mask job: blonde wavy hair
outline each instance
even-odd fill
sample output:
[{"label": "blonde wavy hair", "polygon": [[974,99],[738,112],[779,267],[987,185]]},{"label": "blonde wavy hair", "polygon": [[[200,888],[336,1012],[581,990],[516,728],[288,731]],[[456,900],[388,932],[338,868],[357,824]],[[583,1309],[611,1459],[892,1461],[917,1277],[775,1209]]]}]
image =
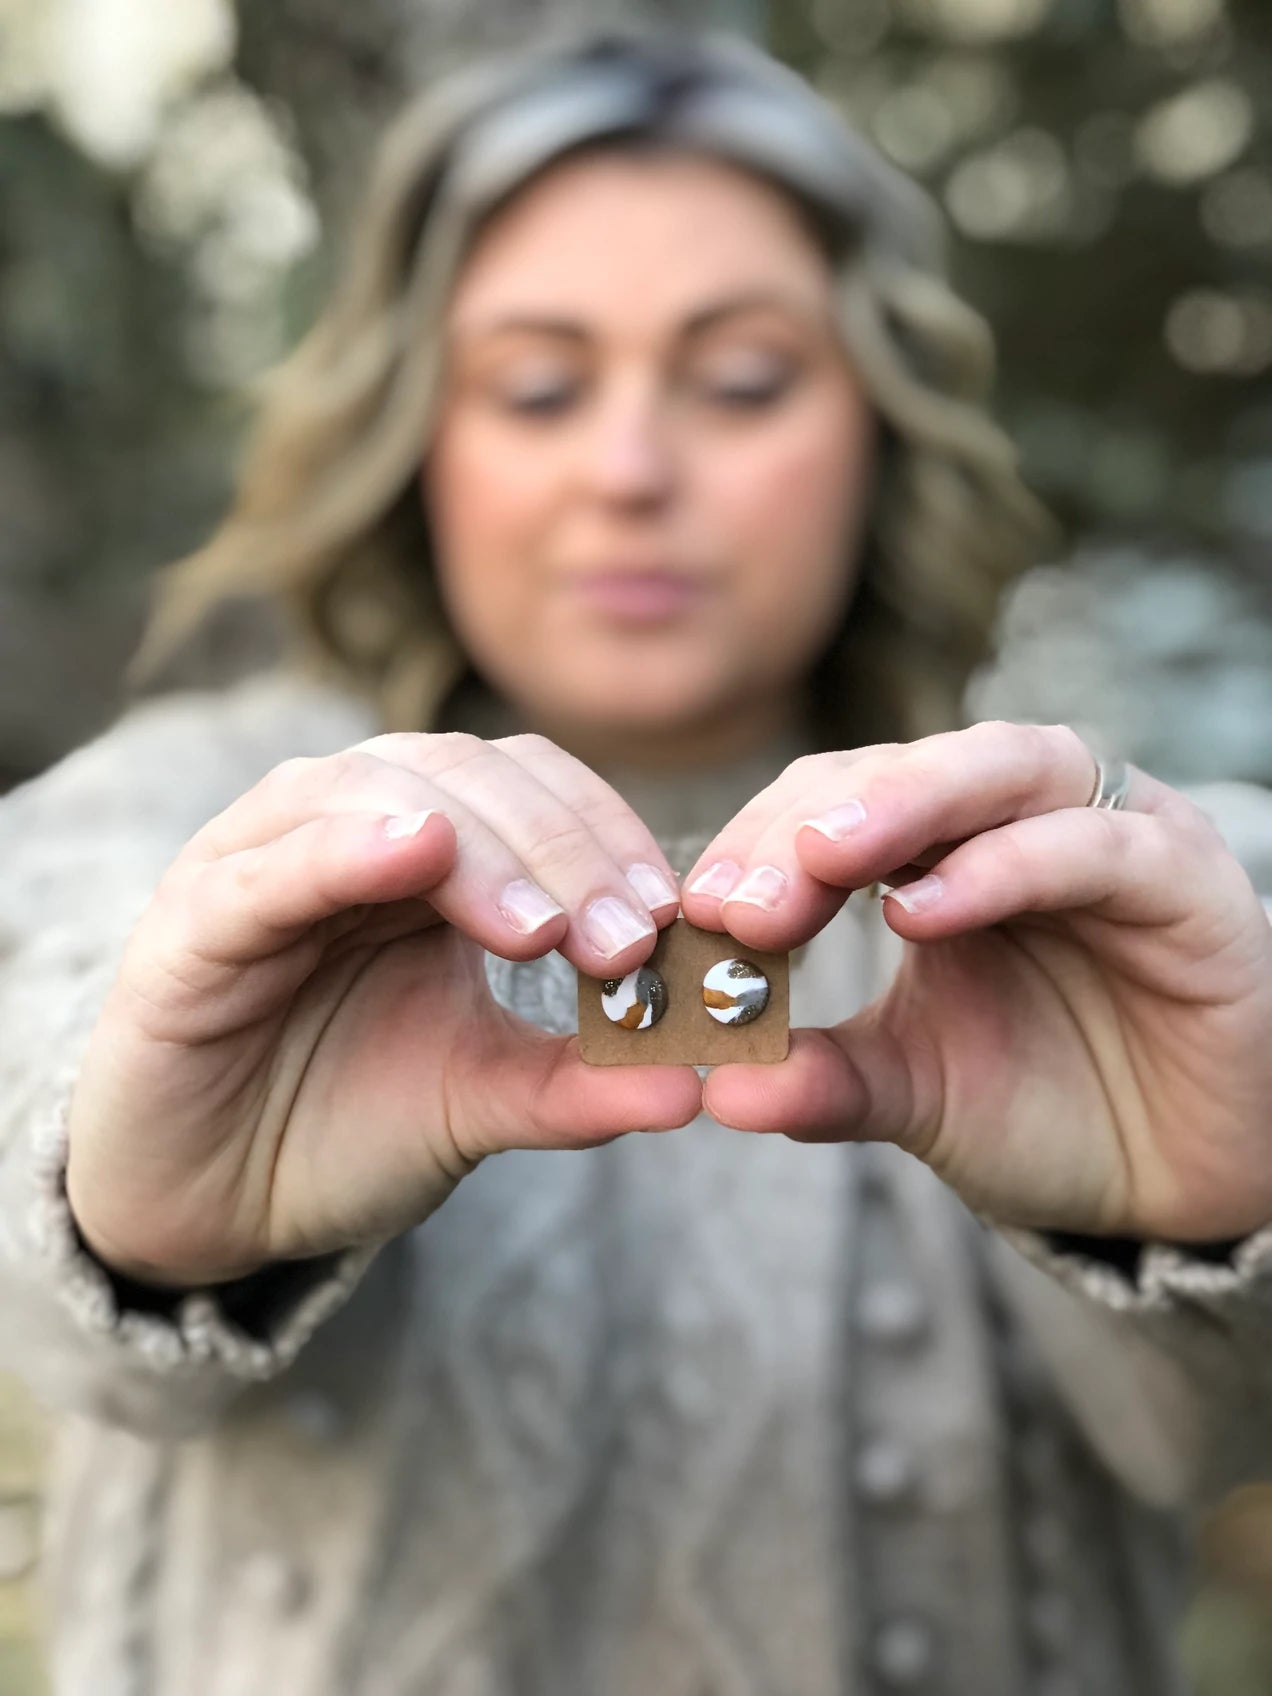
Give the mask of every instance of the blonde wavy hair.
[{"label": "blonde wavy hair", "polygon": [[1002,586],[1037,555],[1048,521],[1019,478],[1012,444],[984,409],[995,363],[987,325],[944,281],[939,217],[923,192],[876,153],[806,81],[746,38],[716,28],[606,24],[553,30],[533,48],[501,49],[451,68],[400,113],[379,147],[342,273],[322,316],[289,358],[267,377],[231,509],[206,545],[160,572],[149,622],[127,672],[130,687],[144,686],[212,609],[237,596],[282,609],[288,663],[372,696],[388,729],[436,729],[470,670],[439,597],[419,478],[443,379],[443,314],[458,270],[485,220],[535,174],[578,149],[619,146],[686,149],[723,157],[787,191],[832,265],[842,338],[878,414],[883,446],[863,547],[852,562],[859,586],[809,678],[816,731],[825,748],[906,739],[959,725],[968,675],[987,655]]}]

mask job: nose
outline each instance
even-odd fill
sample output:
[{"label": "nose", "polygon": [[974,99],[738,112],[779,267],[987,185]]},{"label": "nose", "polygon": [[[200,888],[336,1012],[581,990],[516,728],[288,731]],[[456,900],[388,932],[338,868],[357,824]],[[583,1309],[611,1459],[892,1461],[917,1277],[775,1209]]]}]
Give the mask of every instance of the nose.
[{"label": "nose", "polygon": [[671,437],[671,425],[660,396],[650,385],[614,387],[588,421],[583,452],[585,476],[591,492],[610,504],[644,508],[665,504],[675,488],[677,473],[675,447]]}]

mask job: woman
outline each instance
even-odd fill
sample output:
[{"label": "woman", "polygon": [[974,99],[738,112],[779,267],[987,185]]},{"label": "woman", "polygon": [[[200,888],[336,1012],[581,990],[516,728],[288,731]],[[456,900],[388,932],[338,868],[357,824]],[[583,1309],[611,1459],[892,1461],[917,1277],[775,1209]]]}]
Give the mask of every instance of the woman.
[{"label": "woman", "polygon": [[[611,30],[568,34],[453,76],[402,117],[379,158],[348,274],[329,311],[269,393],[235,508],[210,545],[172,577],[141,671],[217,600],[248,591],[300,615],[286,664],[228,690],[160,695],[4,803],[6,1356],[62,1414],[45,1544],[58,1693],[723,1692],[1168,1692],[1190,1517],[1268,1458],[1272,940],[1250,877],[1197,803],[1134,768],[1122,788],[1065,726],[958,725],[959,692],[1037,517],[980,402],[990,363],[984,330],[941,282],[927,206],[790,73],[738,39]],[[571,1034],[575,984],[633,972],[678,911],[731,947],[793,949],[791,1055],[779,1065],[587,1067]],[[1266,797],[1218,787],[1255,814],[1255,848],[1272,838]]]}]

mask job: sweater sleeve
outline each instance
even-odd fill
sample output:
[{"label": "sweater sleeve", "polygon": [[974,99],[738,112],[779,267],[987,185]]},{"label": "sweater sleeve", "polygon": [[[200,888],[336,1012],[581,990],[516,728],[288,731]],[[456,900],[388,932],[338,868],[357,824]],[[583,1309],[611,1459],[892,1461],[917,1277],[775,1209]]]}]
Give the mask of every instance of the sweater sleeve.
[{"label": "sweater sleeve", "polygon": [[78,1231],[66,1197],[67,1115],[78,1067],[126,942],[167,865],[194,832],[285,757],[333,752],[377,731],[370,707],[339,690],[268,672],[221,691],[190,690],[134,703],[108,730],[0,800],[0,1364],[22,1378],[41,1401],[150,1434],[184,1436],[209,1426],[244,1386],[283,1371],[318,1326],[348,1298],[377,1251],[365,1247],[265,1266],[247,1277],[190,1290],[166,1291],[125,1278],[99,1261]]},{"label": "sweater sleeve", "polygon": [[[1031,1329],[1060,1392],[1096,1450],[1131,1489],[1151,1503],[1204,1515],[1235,1485],[1272,1476],[1272,1220],[1243,1237],[1195,1244],[1008,1227],[980,1214],[1006,1288]],[[1254,784],[1216,782],[1185,791],[1208,813],[1250,875],[1272,922],[1272,793]],[[1272,1161],[1272,1104],[1270,1108],[1268,1157]]]}]

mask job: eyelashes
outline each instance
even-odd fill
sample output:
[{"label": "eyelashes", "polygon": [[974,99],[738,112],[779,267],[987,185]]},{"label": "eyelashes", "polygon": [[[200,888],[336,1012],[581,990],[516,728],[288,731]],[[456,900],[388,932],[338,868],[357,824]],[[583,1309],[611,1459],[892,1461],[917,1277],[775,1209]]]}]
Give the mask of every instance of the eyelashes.
[{"label": "eyelashes", "polygon": [[[742,411],[759,411],[778,404],[796,385],[798,373],[787,369],[762,378],[700,383],[694,386],[697,397],[725,410]],[[491,395],[502,410],[514,416],[547,419],[565,414],[583,397],[578,384],[553,384],[549,382],[496,388]]]},{"label": "eyelashes", "polygon": [[[699,1002],[711,1019],[726,1025],[745,1025],[760,1017],[769,1001],[769,985],[766,975],[745,958],[732,957],[715,962],[702,977]],[[624,1028],[635,1030],[651,1028],[665,1015],[671,996],[662,974],[653,967],[642,966],[622,978],[602,980],[602,1007],[608,1019]]]}]

